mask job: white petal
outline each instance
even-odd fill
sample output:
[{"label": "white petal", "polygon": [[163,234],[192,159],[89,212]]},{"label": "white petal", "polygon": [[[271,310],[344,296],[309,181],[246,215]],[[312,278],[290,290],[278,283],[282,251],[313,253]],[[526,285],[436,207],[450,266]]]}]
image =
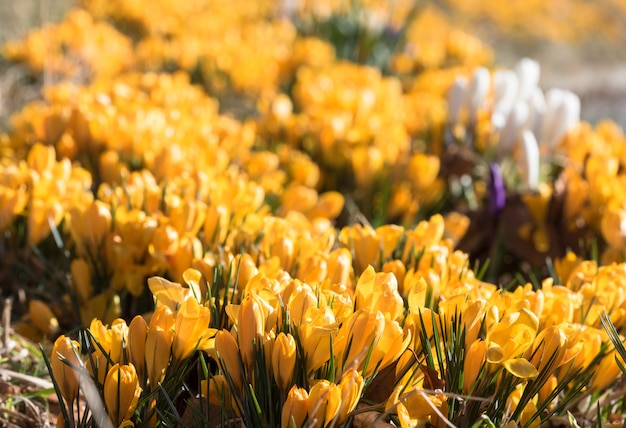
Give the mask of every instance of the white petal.
[{"label": "white petal", "polygon": [[494,106],[492,116],[492,122],[496,128],[501,128],[514,105],[518,93],[519,81],[517,76],[512,70],[498,70],[493,74],[494,96]]},{"label": "white petal", "polygon": [[498,148],[498,155],[500,159],[510,153],[520,133],[527,121],[529,112],[529,108],[526,102],[522,101],[518,101],[510,113],[504,126],[500,134],[500,140]]},{"label": "white petal", "polygon": [[528,130],[522,131],[521,142],[522,146],[521,155],[521,162],[520,166],[523,178],[526,185],[529,190],[537,190],[539,182],[540,162],[539,146],[533,133]]},{"label": "white petal", "polygon": [[473,76],[469,84],[467,95],[468,97],[467,101],[469,104],[469,109],[470,113],[469,116],[470,122],[475,121],[479,109],[483,107],[490,88],[490,73],[485,67],[478,67],[475,71]]},{"label": "white petal", "polygon": [[517,65],[515,69],[519,79],[519,86],[518,99],[525,100],[531,96],[537,86],[538,86],[540,74],[540,66],[538,62],[528,58],[523,58]]}]

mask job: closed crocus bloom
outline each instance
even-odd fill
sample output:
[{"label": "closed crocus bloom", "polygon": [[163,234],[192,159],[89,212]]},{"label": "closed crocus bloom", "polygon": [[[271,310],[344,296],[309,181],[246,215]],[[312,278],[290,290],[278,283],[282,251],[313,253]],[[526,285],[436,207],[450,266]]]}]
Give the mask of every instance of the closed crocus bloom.
[{"label": "closed crocus bloom", "polygon": [[287,272],[291,272],[296,260],[296,244],[292,238],[288,236],[282,236],[275,239],[271,247],[271,256],[276,257],[280,260],[280,264],[281,268]]},{"label": "closed crocus bloom", "polygon": [[228,386],[227,378],[221,374],[210,375],[210,379],[204,380],[201,381],[201,391],[203,396],[208,398],[211,404],[222,407],[229,411],[235,409],[237,404]]},{"label": "closed crocus bloom", "polygon": [[320,380],[310,389],[309,396],[309,406],[308,413],[310,426],[317,428],[326,427],[339,413],[342,397],[342,392],[339,386],[326,380]]},{"label": "closed crocus bloom", "polygon": [[440,161],[438,156],[417,153],[412,156],[407,167],[407,177],[410,181],[415,191],[418,192],[428,189],[435,181],[439,173],[440,167]]},{"label": "closed crocus bloom", "polygon": [[373,267],[369,266],[363,273],[356,284],[354,295],[355,305],[357,309],[364,308],[368,308],[381,311],[388,319],[396,320],[400,318],[404,311],[404,302],[398,291],[398,284],[395,276],[391,273],[378,273],[374,271]]},{"label": "closed crocus bloom", "polygon": [[281,428],[299,428],[303,426],[308,414],[309,408],[309,397],[307,391],[303,388],[298,388],[295,384],[289,392],[282,408],[281,417]]},{"label": "closed crocus bloom", "polygon": [[252,278],[258,274],[258,269],[251,255],[247,253],[235,256],[233,264],[232,278],[237,278],[237,287],[240,292],[244,291],[246,286]]},{"label": "closed crocus bloom", "polygon": [[382,268],[382,272],[388,273],[392,273],[396,277],[398,284],[399,289],[402,290],[403,288],[404,280],[406,273],[406,268],[404,264],[401,260],[391,260],[385,263]]},{"label": "closed crocus bloom", "polygon": [[354,260],[357,273],[363,272],[369,265],[377,263],[380,252],[380,243],[375,231],[372,227],[368,226],[357,225],[347,226],[342,229],[339,236],[339,240],[343,246],[349,249],[353,252],[355,260]]},{"label": "closed crocus bloom", "polygon": [[112,219],[110,207],[99,201],[94,201],[86,209],[82,218],[84,222],[83,229],[85,234],[81,237],[84,248],[88,257],[95,257],[101,253],[105,240],[111,230],[111,225]]},{"label": "closed crocus bloom", "polygon": [[115,364],[109,371],[106,377],[104,385],[104,399],[108,414],[115,426],[120,426],[122,422],[130,419],[137,405],[142,389],[141,389],[135,368],[132,364],[124,365]]},{"label": "closed crocus bloom", "polygon": [[56,334],[59,330],[59,324],[55,315],[47,304],[39,300],[31,300],[29,303],[29,315],[33,323],[44,335],[49,336]]},{"label": "closed crocus bloom", "polygon": [[605,355],[595,369],[594,373],[589,384],[590,390],[594,392],[603,391],[618,380],[621,370],[617,362],[618,357],[614,349],[606,355]]},{"label": "closed crocus bloom", "polygon": [[188,357],[195,349],[204,349],[210,338],[214,333],[213,329],[209,329],[211,316],[210,309],[202,305],[194,298],[188,298],[183,303],[176,315],[175,329],[175,333],[172,350],[173,355],[176,360],[180,361]]},{"label": "closed crocus bloom", "polygon": [[604,239],[611,248],[622,249],[626,246],[626,210],[621,207],[607,207],[607,208],[602,217],[601,224],[601,232]]},{"label": "closed crocus bloom", "polygon": [[70,263],[70,269],[72,281],[72,288],[77,297],[80,304],[83,304],[91,298],[94,292],[89,265],[85,259],[77,258]]},{"label": "closed crocus bloom", "polygon": [[145,352],[146,338],[148,330],[148,325],[145,320],[140,314],[134,317],[129,325],[128,337],[128,341],[126,345],[129,360],[135,367],[139,378],[142,380],[145,366]]},{"label": "closed crocus bloom", "polygon": [[205,219],[206,206],[203,202],[188,198],[182,199],[177,198],[171,207],[169,214],[170,224],[182,235],[188,233],[196,235],[204,223]]},{"label": "closed crocus bloom", "polygon": [[296,345],[294,337],[290,334],[280,333],[275,340],[271,358],[272,368],[276,382],[281,390],[284,391],[291,385],[296,362]]},{"label": "closed crocus bloom", "polygon": [[98,380],[99,384],[104,384],[105,378],[108,370],[110,366],[110,362],[107,356],[104,355],[100,349],[96,347],[94,351],[91,354],[86,364],[88,372],[94,378]]},{"label": "closed crocus bloom", "polygon": [[240,390],[243,388],[243,380],[241,364],[241,358],[239,352],[239,348],[236,341],[228,331],[220,330],[215,334],[215,349],[219,359],[223,365],[223,369],[230,377],[236,387]]},{"label": "closed crocus bloom", "polygon": [[356,407],[362,395],[364,384],[364,380],[361,374],[356,369],[348,369],[342,376],[339,385],[341,392],[341,404],[335,420],[338,425],[347,420],[348,416]]},{"label": "closed crocus bloom", "polygon": [[309,219],[321,218],[330,219],[335,219],[341,212],[345,204],[345,198],[341,193],[334,191],[328,191],[319,195],[316,205],[310,210],[306,214]]},{"label": "closed crocus bloom", "polygon": [[533,346],[526,351],[525,356],[537,369],[540,373],[547,370],[551,373],[560,365],[565,354],[567,339],[565,335],[558,326],[550,326],[543,330],[536,336]]},{"label": "closed crocus bloom", "polygon": [[203,255],[202,242],[195,236],[188,233],[180,237],[178,244],[178,249],[174,256],[168,261],[170,262],[169,269],[171,273],[176,280],[182,279],[182,273],[192,265],[194,259],[201,259]]},{"label": "closed crocus bloom", "polygon": [[228,232],[229,219],[230,213],[227,207],[222,204],[212,204],[207,207],[205,221],[203,226],[204,242],[205,246],[211,247],[216,244],[223,243],[226,239]]},{"label": "closed crocus bloom", "polygon": [[338,248],[331,252],[328,259],[328,280],[333,284],[347,284],[350,279],[352,268],[352,256],[350,252],[347,248]]},{"label": "closed crocus bloom", "polygon": [[54,147],[40,143],[36,143],[30,150],[27,157],[27,163],[30,168],[40,174],[47,170],[51,170],[54,166],[56,162],[56,155]]},{"label": "closed crocus bloom", "polygon": [[482,340],[477,340],[470,344],[469,348],[467,350],[464,361],[463,378],[463,394],[470,394],[483,366],[484,365],[487,351],[487,343]]},{"label": "closed crocus bloom", "polygon": [[175,256],[178,249],[179,233],[174,227],[168,224],[164,224],[158,226],[154,231],[148,248],[150,255],[163,264],[163,268],[167,268],[169,259]]},{"label": "closed crocus bloom", "polygon": [[327,271],[327,254],[320,252],[304,258],[299,258],[299,265],[297,275],[296,277],[307,283],[320,283],[326,279]]},{"label": "closed crocus bloom", "polygon": [[382,370],[399,359],[411,342],[412,336],[410,331],[406,332],[406,337],[400,324],[396,321],[385,318],[384,329],[379,341],[372,352],[366,374],[368,376],[372,375],[375,370]]},{"label": "closed crocus bloom", "polygon": [[529,130],[523,130],[521,136],[521,148],[520,152],[521,156],[520,168],[523,181],[529,191],[534,191],[538,188],[539,182],[539,178],[541,163],[538,143],[533,133]]},{"label": "closed crocus bloom", "polygon": [[253,296],[254,292],[251,292],[241,304],[239,309],[238,320],[238,337],[239,347],[241,351],[242,359],[247,367],[252,367],[254,359],[254,349],[257,342],[262,339],[265,329],[265,321],[263,311],[256,298]]},{"label": "closed crocus bloom", "polygon": [[323,307],[321,308],[312,308],[308,311],[306,321],[301,324],[298,331],[300,340],[306,357],[306,364],[308,373],[321,367],[330,357],[330,344],[331,338],[337,334],[338,325],[330,307]]},{"label": "closed crocus bloom", "polygon": [[145,353],[146,357],[146,368],[151,388],[155,388],[162,379],[169,364],[172,344],[174,337],[173,327],[174,321],[173,315],[170,309],[165,306],[161,306],[155,311],[152,317],[146,337]]},{"label": "closed crocus bloom", "polygon": [[572,272],[581,264],[583,260],[579,257],[572,251],[568,251],[565,256],[556,259],[554,263],[554,267],[560,284],[566,284],[568,281]]},{"label": "closed crocus bloom", "polygon": [[305,319],[305,316],[309,308],[317,307],[319,302],[317,297],[310,286],[306,284],[301,284],[297,289],[292,292],[287,303],[287,309],[289,313],[291,325],[295,327],[300,326]]},{"label": "closed crocus bloom", "polygon": [[283,212],[287,213],[291,211],[296,211],[305,213],[313,209],[316,205],[318,201],[318,194],[316,190],[303,185],[293,184],[284,190],[281,200],[282,200],[282,208]]},{"label": "closed crocus bloom", "polygon": [[[342,357],[342,364],[338,367],[355,368],[362,370],[366,359],[372,349],[376,347],[384,331],[385,319],[382,313],[378,311],[371,311],[365,308],[359,310],[351,315],[341,327],[337,333],[337,337],[334,343],[335,354]],[[367,367],[371,370],[373,367]]]},{"label": "closed crocus bloom", "polygon": [[357,186],[362,189],[369,189],[383,168],[385,162],[384,155],[378,147],[372,146],[359,146],[354,149],[351,157],[354,176]]},{"label": "closed crocus bloom", "polygon": [[383,261],[384,261],[390,258],[397,247],[404,233],[404,228],[398,225],[388,224],[376,228],[376,235],[380,243],[381,257]]},{"label": "closed crocus bloom", "polygon": [[52,375],[64,399],[71,405],[78,395],[78,373],[67,364],[60,359],[62,358],[76,367],[81,367],[77,355],[79,348],[78,342],[72,340],[62,334],[54,343],[50,360],[52,371]]},{"label": "closed crocus bloom", "polygon": [[60,223],[64,214],[63,206],[60,202],[51,200],[46,202],[36,199],[31,202],[28,212],[27,225],[27,240],[29,245],[36,245],[42,240],[50,234],[52,224],[56,228]]}]

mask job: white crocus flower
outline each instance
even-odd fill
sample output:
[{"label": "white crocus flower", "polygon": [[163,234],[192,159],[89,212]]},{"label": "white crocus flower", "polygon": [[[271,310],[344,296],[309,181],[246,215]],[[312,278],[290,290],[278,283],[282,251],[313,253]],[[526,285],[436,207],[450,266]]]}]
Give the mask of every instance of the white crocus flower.
[{"label": "white crocus flower", "polygon": [[518,100],[526,100],[530,98],[535,90],[538,86],[540,74],[540,66],[538,62],[528,58],[523,58],[517,65],[515,69],[517,75],[519,79],[519,83]]},{"label": "white crocus flower", "polygon": [[510,112],[515,104],[519,87],[519,80],[516,74],[511,70],[498,70],[493,75],[493,79],[494,105],[491,120],[492,118],[492,123],[496,129],[502,129]]},{"label": "white crocus flower", "polygon": [[529,110],[528,104],[526,102],[517,100],[517,102],[511,111],[503,128],[500,134],[500,141],[498,147],[498,157],[501,159],[512,151],[515,143],[528,120]]},{"label": "white crocus flower", "polygon": [[579,97],[570,91],[558,89],[551,89],[546,94],[546,109],[541,130],[541,143],[546,146],[546,151],[552,151],[565,135],[580,119],[580,101]]},{"label": "white crocus flower", "polygon": [[490,81],[491,79],[489,71],[483,67],[479,67],[475,71],[469,83],[468,89],[466,93],[467,97],[466,101],[469,111],[469,122],[473,124],[476,120],[478,112],[485,104],[485,100],[490,88]]},{"label": "white crocus flower", "polygon": [[528,190],[534,191],[538,189],[540,169],[540,159],[539,146],[536,137],[531,131],[527,129],[522,132],[520,140],[521,144],[520,157],[520,167],[524,183]]},{"label": "white crocus flower", "polygon": [[540,134],[543,117],[545,113],[546,109],[546,101],[543,92],[540,88],[536,88],[529,100],[529,115],[527,125],[527,129],[530,129],[536,136]]}]

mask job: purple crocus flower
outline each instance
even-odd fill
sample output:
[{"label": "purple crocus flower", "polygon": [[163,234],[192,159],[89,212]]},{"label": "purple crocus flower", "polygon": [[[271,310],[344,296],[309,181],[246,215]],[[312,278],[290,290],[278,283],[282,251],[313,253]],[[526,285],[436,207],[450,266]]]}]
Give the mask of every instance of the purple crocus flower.
[{"label": "purple crocus flower", "polygon": [[488,195],[489,211],[492,217],[493,218],[497,218],[504,208],[506,200],[506,190],[502,174],[498,163],[491,163],[490,168],[489,190]]}]

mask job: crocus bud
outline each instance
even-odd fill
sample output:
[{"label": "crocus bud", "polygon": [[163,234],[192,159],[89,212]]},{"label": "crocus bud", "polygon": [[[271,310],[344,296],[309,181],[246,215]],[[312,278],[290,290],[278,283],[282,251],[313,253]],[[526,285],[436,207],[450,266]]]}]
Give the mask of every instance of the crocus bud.
[{"label": "crocus bud", "polygon": [[604,238],[611,248],[620,249],[620,250],[626,246],[626,210],[620,207],[608,207],[602,217],[601,224],[601,231]]},{"label": "crocus bud", "polygon": [[238,345],[234,338],[228,331],[221,330],[216,333],[215,340],[215,347],[218,357],[222,364],[224,370],[231,378],[236,388],[240,390],[243,388],[243,380],[241,362]]},{"label": "crocus bud", "polygon": [[329,256],[328,267],[328,279],[333,284],[348,284],[352,270],[352,256],[350,252],[347,248],[339,248],[332,251]]},{"label": "crocus bud", "polygon": [[105,380],[104,387],[104,399],[108,414],[115,426],[120,426],[122,422],[130,419],[136,407],[142,390],[139,384],[135,368],[132,364],[126,365],[115,364],[109,371]]},{"label": "crocus bud", "polygon": [[471,343],[466,353],[464,361],[463,379],[463,394],[470,394],[484,364],[486,360],[487,346],[487,342],[482,340],[478,340]]},{"label": "crocus bud", "polygon": [[383,169],[385,161],[384,158],[384,153],[378,148],[374,146],[359,146],[354,149],[351,157],[354,176],[357,186],[362,189],[369,189]]},{"label": "crocus bud", "polygon": [[145,320],[141,315],[136,315],[129,325],[128,337],[128,341],[126,345],[129,358],[129,360],[136,368],[139,378],[143,378],[143,376],[145,365],[145,352],[146,338],[148,330],[148,325]]},{"label": "crocus bud", "polygon": [[527,188],[534,191],[538,188],[540,168],[540,156],[538,143],[533,133],[529,130],[523,130],[521,141],[522,146],[521,155],[521,169],[523,178]]},{"label": "crocus bud", "polygon": [[166,306],[160,306],[153,314],[146,337],[145,353],[146,357],[146,368],[151,388],[155,388],[159,382],[163,379],[171,357],[171,348],[174,337],[174,333],[172,329],[174,322],[173,315],[170,309]]},{"label": "crocus bud", "polygon": [[508,70],[498,70],[493,74],[494,96],[494,104],[492,116],[492,123],[497,129],[501,129],[504,125],[509,114],[515,103],[518,94],[519,86],[519,80],[515,72]]},{"label": "crocus bud", "polygon": [[245,300],[241,303],[238,316],[238,337],[239,347],[241,351],[242,359],[247,367],[252,367],[254,360],[254,354],[255,344],[262,339],[265,329],[265,320],[263,315],[263,311],[256,298],[249,294]]},{"label": "crocus bud", "polygon": [[540,88],[536,88],[529,100],[529,116],[527,120],[527,127],[536,135],[540,135],[543,117],[544,117],[546,109],[546,102],[545,97],[543,92]]},{"label": "crocus bud", "polygon": [[384,331],[385,323],[385,319],[383,315],[380,311],[371,311],[367,308],[363,308],[354,313],[347,319],[339,330],[334,346],[336,355],[341,357],[342,364],[348,367],[353,367],[363,371],[365,361],[374,348],[378,343]]},{"label": "crocus bud", "polygon": [[556,89],[552,89],[546,94],[547,110],[543,127],[541,140],[547,145],[547,150],[551,152],[564,136],[580,119],[580,100],[578,96],[569,91]]},{"label": "crocus bud", "polygon": [[48,305],[40,300],[31,300],[29,303],[29,315],[34,325],[46,336],[51,336],[58,332],[59,328],[58,320]]},{"label": "crocus bud", "polygon": [[52,354],[50,359],[52,370],[52,375],[63,397],[68,404],[73,402],[78,395],[78,373],[67,364],[60,359],[63,358],[76,367],[80,366],[77,355],[79,347],[78,342],[72,340],[62,334],[55,342],[52,350]]},{"label": "crocus bud", "polygon": [[92,296],[94,291],[91,276],[90,267],[86,260],[79,258],[71,260],[70,269],[72,281],[72,290],[76,295],[81,305],[88,301]]},{"label": "crocus bud", "polygon": [[538,62],[528,58],[524,58],[516,66],[515,70],[519,79],[519,89],[517,99],[520,100],[527,100],[532,94],[539,83],[540,73],[540,67]]},{"label": "crocus bud", "polygon": [[339,386],[326,380],[321,380],[311,388],[309,395],[309,404],[308,415],[311,426],[317,428],[326,427],[337,415],[340,409],[342,396]]},{"label": "crocus bud", "polygon": [[301,324],[298,330],[299,336],[306,358],[307,373],[319,368],[330,359],[330,344],[332,337],[336,334],[338,324],[332,311],[329,307],[322,307],[318,308],[311,308],[308,312],[309,322]]},{"label": "crocus bud", "polygon": [[516,103],[509,115],[500,135],[500,141],[498,147],[498,156],[501,160],[506,155],[510,154],[523,126],[525,125],[528,119],[529,109],[527,103],[521,101]]},{"label": "crocus bud", "polygon": [[361,374],[353,368],[347,370],[342,376],[339,385],[341,392],[341,404],[335,420],[338,425],[347,420],[349,413],[355,409],[361,397],[364,385],[364,380]]},{"label": "crocus bud", "polygon": [[292,326],[297,327],[301,325],[306,319],[305,317],[309,308],[314,308],[319,306],[318,298],[311,287],[306,284],[302,284],[293,291],[289,297],[287,304],[287,309],[289,313]]},{"label": "crocus bud", "polygon": [[280,333],[276,338],[272,352],[271,363],[272,361],[272,368],[276,382],[281,390],[284,391],[291,385],[296,362],[296,345],[294,337],[290,334]]},{"label": "crocus bud", "polygon": [[309,397],[307,391],[303,388],[298,388],[295,384],[289,392],[286,400],[283,406],[281,416],[281,428],[295,428],[304,426],[304,422],[307,417],[309,409]]}]

